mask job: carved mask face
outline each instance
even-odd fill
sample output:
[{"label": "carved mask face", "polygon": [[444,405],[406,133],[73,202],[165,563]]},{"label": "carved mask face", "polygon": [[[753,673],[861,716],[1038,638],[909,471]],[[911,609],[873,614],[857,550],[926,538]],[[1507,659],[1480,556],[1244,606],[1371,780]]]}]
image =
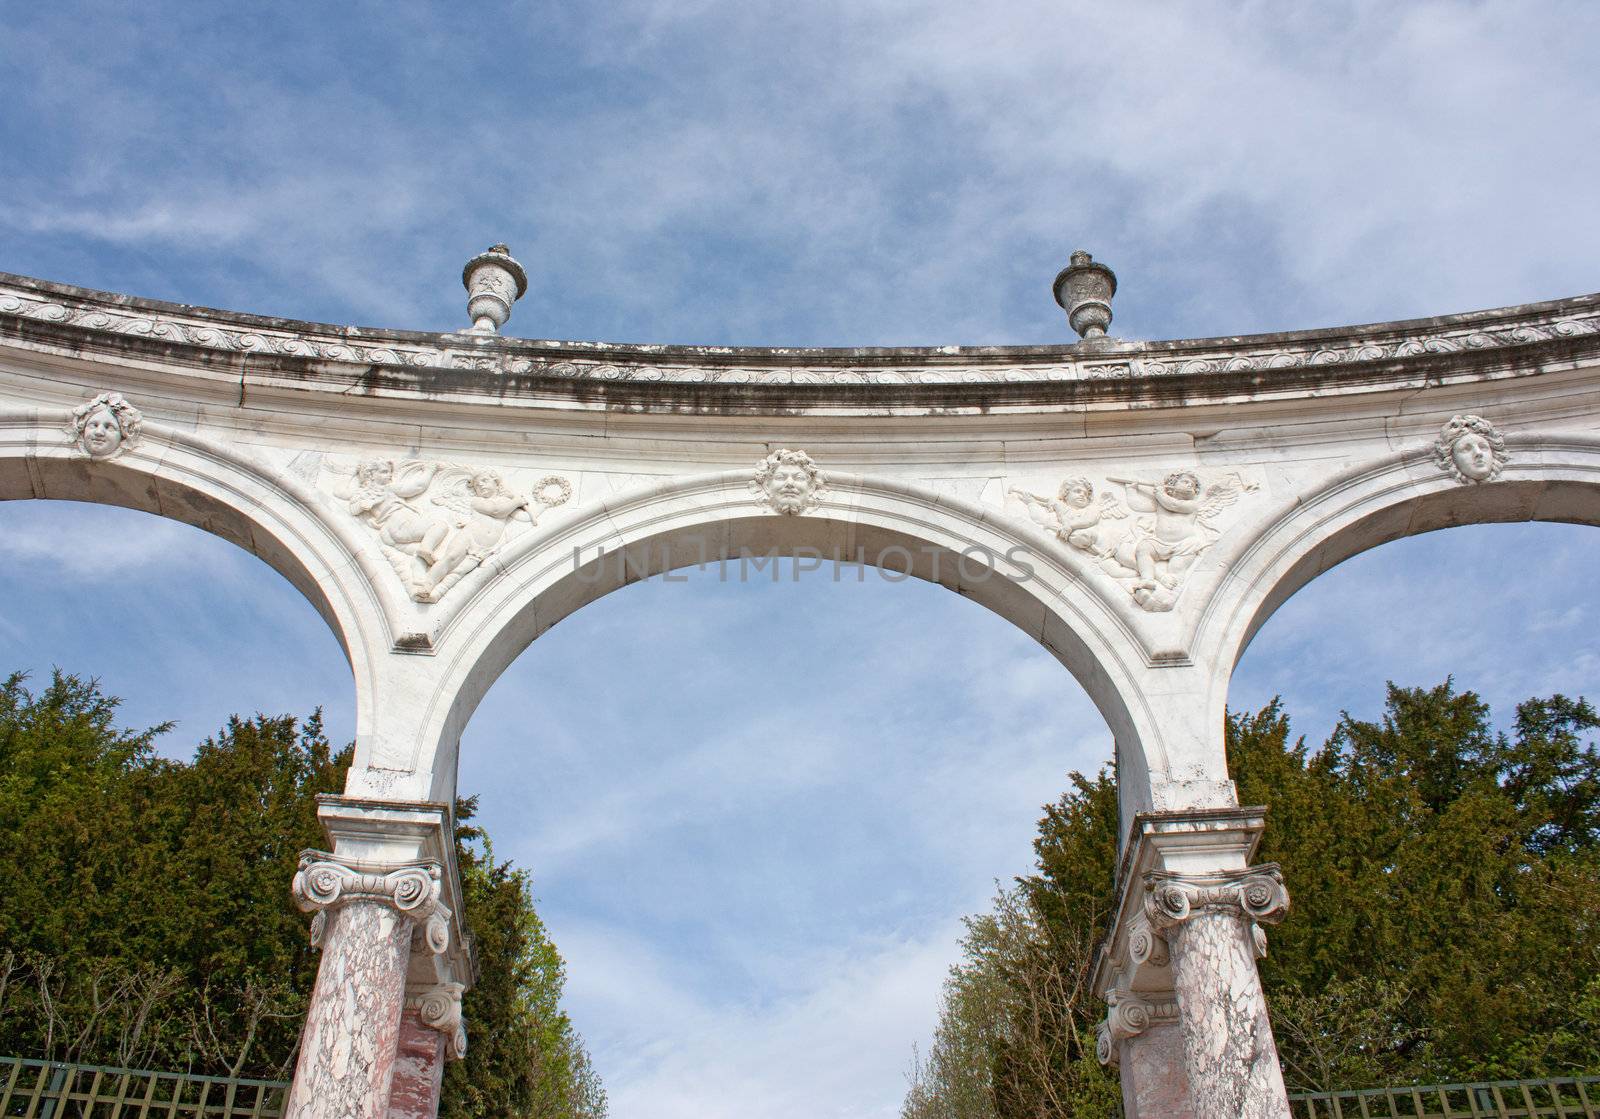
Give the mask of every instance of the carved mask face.
[{"label": "carved mask face", "polygon": [[89,415],[85,422],[82,434],[83,446],[90,456],[96,458],[105,458],[115,453],[122,443],[123,436],[119,423],[110,408],[102,406]]},{"label": "carved mask face", "polygon": [[811,486],[810,475],[801,465],[780,463],[774,470],[765,487],[766,492],[774,507],[781,512],[787,513],[803,511]]},{"label": "carved mask face", "polygon": [[1488,439],[1481,434],[1470,432],[1456,439],[1451,449],[1451,457],[1458,470],[1466,477],[1476,481],[1484,481],[1493,473],[1495,465],[1494,451]]}]

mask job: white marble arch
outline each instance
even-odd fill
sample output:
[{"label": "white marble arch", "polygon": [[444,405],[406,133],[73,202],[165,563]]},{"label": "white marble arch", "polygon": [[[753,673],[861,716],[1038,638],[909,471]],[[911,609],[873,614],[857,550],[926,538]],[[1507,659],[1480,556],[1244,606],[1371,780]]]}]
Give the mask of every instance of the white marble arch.
[{"label": "white marble arch", "polygon": [[1212,666],[1207,718],[1221,724],[1233,670],[1259,629],[1297,591],[1344,560],[1393,540],[1447,528],[1476,524],[1540,521],[1600,526],[1600,437],[1575,430],[1508,434],[1509,461],[1492,485],[1464,485],[1439,470],[1428,447],[1412,448],[1351,466],[1328,477],[1314,490],[1282,504],[1248,537],[1219,552],[1206,611],[1197,619],[1192,644],[1196,663]]},{"label": "white marble arch", "polygon": [[[443,802],[454,794],[458,739],[479,702],[499,676],[541,633],[587,603],[647,575],[725,561],[729,578],[738,578],[741,554],[797,556],[824,564],[864,562],[938,583],[990,609],[1042,643],[1084,687],[1114,733],[1129,795],[1144,797],[1152,774],[1170,769],[1160,726],[1139,685],[1144,665],[1135,609],[1127,597],[1081,577],[1072,557],[1028,522],[995,515],[995,510],[903,480],[829,472],[827,501],[806,515],[776,516],[753,506],[748,469],[687,476],[634,490],[547,521],[497,553],[492,571],[486,566],[462,583],[464,607],[432,635],[442,671],[421,715],[405,705],[386,705],[396,723],[384,729],[385,742],[409,736],[406,753],[387,759],[359,752],[349,791],[358,795],[406,795]],[[1222,788],[1226,773],[1213,775]]]},{"label": "white marble arch", "polygon": [[[330,1052],[360,1041],[375,1057],[355,1071],[304,1050],[291,1109],[296,1119],[335,1114],[335,1097],[372,1119],[385,1115],[399,1018],[415,997],[449,1012],[472,979],[470,954],[458,935],[417,944],[376,932],[460,912],[449,817],[459,735],[484,692],[519,652],[560,617],[641,574],[739,553],[885,553],[997,612],[1048,646],[1090,693],[1117,739],[1123,837],[1118,908],[1094,980],[1112,1008],[1101,1039],[1107,1060],[1121,1060],[1128,1115],[1288,1116],[1253,955],[1289,904],[1277,868],[1251,866],[1264,812],[1237,804],[1223,753],[1223,712],[1232,669],[1253,632],[1295,589],[1334,563],[1385,540],[1450,524],[1528,519],[1600,522],[1600,295],[1422,320],[1248,337],[1016,347],[815,350],[613,345],[329,326],[166,304],[0,274],[0,496],[108,501],[183,519],[247,547],[289,577],[330,621],[352,663],[357,697],[357,760],[345,795],[322,804],[333,850],[302,867],[295,897],[322,912],[326,973],[358,975],[369,1001],[347,1013],[335,982],[312,1015]],[[579,579],[578,563],[619,547],[635,563]],[[109,442],[110,393],[144,414]],[[825,499],[785,491],[810,464],[825,474]],[[970,548],[994,559],[962,570],[956,558]],[[1007,581],[1020,549],[1033,577]]]},{"label": "white marble arch", "polygon": [[211,533],[255,555],[288,580],[303,595],[328,625],[352,669],[358,729],[373,720],[372,702],[384,665],[371,653],[392,643],[384,622],[392,612],[392,592],[348,526],[321,516],[306,487],[292,476],[270,468],[225,443],[156,423],[144,423],[140,444],[107,461],[91,460],[62,441],[62,414],[53,409],[0,409],[0,500],[54,499],[118,506],[173,519]]}]

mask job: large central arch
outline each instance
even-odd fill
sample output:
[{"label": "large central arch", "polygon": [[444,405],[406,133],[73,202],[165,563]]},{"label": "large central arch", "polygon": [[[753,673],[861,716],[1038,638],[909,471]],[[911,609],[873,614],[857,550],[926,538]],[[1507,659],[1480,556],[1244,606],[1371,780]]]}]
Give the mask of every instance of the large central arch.
[{"label": "large central arch", "polygon": [[865,564],[905,573],[946,587],[992,610],[1044,645],[1082,684],[1111,728],[1124,758],[1141,775],[1151,753],[1164,765],[1159,725],[1134,684],[1144,658],[1127,655],[1136,624],[1129,607],[1081,581],[1040,531],[990,516],[972,503],[910,484],[843,474],[829,474],[830,506],[805,516],[779,517],[751,513],[747,470],[693,476],[620,496],[599,509],[573,512],[506,548],[493,571],[482,576],[494,586],[453,619],[441,635],[440,656],[449,658],[414,749],[419,760],[435,754],[435,800],[453,790],[454,744],[487,689],[537,636],[586,603],[649,576],[703,565],[738,571],[780,556],[818,564]]}]

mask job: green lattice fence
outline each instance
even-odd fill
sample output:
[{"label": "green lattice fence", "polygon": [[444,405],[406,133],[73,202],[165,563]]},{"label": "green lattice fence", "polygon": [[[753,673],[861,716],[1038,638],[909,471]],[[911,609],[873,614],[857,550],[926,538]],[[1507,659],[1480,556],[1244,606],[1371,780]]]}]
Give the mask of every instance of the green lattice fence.
[{"label": "green lattice fence", "polygon": [[276,1119],[284,1113],[288,1087],[286,1082],[226,1078],[48,1062],[0,1056],[0,1119]]},{"label": "green lattice fence", "polygon": [[1490,1082],[1297,1094],[1290,1095],[1291,1109],[1296,1119],[1600,1119],[1600,1077]]}]

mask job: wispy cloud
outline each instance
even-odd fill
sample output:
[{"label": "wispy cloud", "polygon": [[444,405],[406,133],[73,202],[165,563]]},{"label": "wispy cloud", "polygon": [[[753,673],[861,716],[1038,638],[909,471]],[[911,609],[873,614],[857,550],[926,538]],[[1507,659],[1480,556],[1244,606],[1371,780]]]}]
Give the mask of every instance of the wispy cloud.
[{"label": "wispy cloud", "polygon": [[[657,340],[770,342],[1043,341],[1066,337],[1046,286],[1068,250],[1082,242],[1123,271],[1118,324],[1141,336],[1262,329],[1443,311],[1567,293],[1587,286],[1600,234],[1584,216],[1600,153],[1569,135],[1596,92],[1584,45],[1600,30],[1600,12],[1576,0],[1546,6],[1536,19],[1518,5],[1376,3],[1080,7],[1030,0],[996,11],[928,1],[861,5],[623,1],[582,20],[544,4],[500,16],[492,60],[478,42],[428,33],[423,15],[387,20],[357,6],[290,33],[283,50],[238,58],[219,15],[198,8],[100,18],[70,36],[53,34],[49,15],[21,20],[0,53],[36,81],[26,110],[49,144],[14,175],[0,222],[23,234],[26,258],[48,265],[51,240],[67,235],[214,257],[200,274],[224,296],[266,289],[274,309],[313,319],[357,315],[429,326],[460,321],[453,271],[477,243],[504,236],[530,263],[534,290],[514,321],[518,332]],[[265,287],[229,273],[229,261],[272,275]],[[193,45],[215,44],[230,61],[224,73]],[[389,58],[382,70],[348,66],[349,57]]]}]

